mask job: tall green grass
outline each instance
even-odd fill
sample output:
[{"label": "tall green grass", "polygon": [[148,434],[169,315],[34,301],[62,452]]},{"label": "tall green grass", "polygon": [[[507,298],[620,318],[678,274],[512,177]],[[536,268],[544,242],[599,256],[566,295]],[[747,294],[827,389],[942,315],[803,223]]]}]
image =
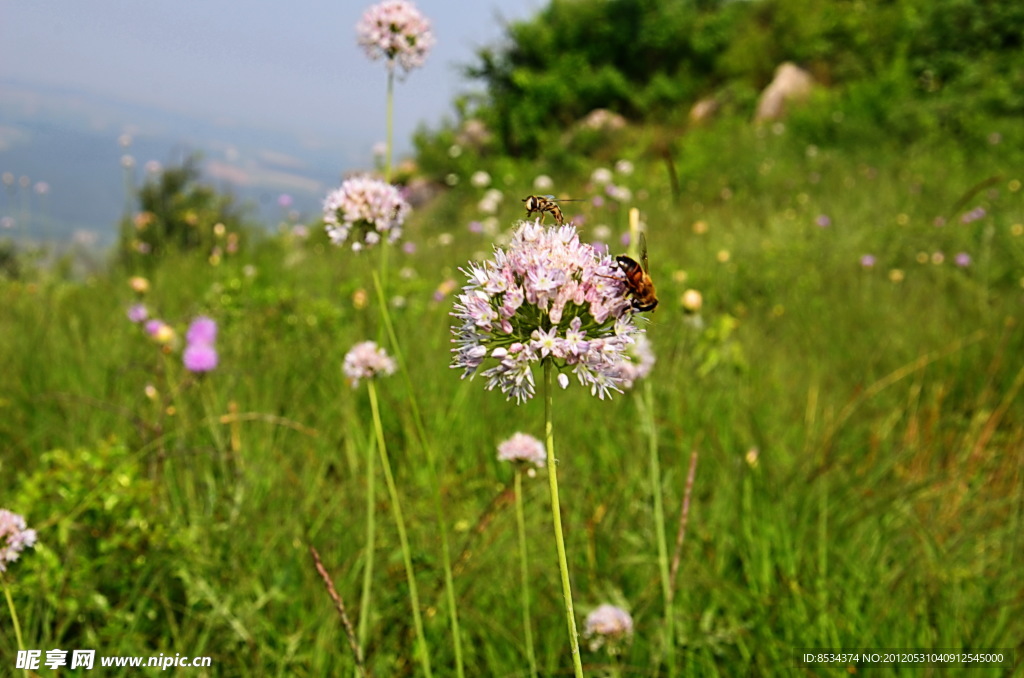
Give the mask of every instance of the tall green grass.
[{"label": "tall green grass", "polygon": [[[674,542],[692,449],[700,452],[685,544],[670,614],[674,637],[668,645],[648,440],[632,392],[601,403],[575,385],[557,395],[559,486],[577,620],[603,601],[626,607],[635,618],[635,637],[618,659],[583,650],[586,674],[652,675],[669,645],[678,675],[818,675],[794,663],[801,648],[1017,648],[1017,668],[981,670],[978,675],[1019,674],[1024,651],[1024,584],[1021,531],[1024,514],[1024,331],[1022,154],[1007,129],[1002,144],[966,148],[957,142],[841,147],[801,131],[799,118],[784,130],[728,126],[687,136],[675,147],[683,198],[676,203],[663,164],[644,155],[644,130],[615,150],[637,166],[615,180],[630,187],[648,228],[651,264],[662,302],[647,327],[658,361],[648,382],[668,543]],[[211,675],[351,675],[355,667],[343,630],[306,549],[315,543],[353,618],[358,618],[366,555],[366,453],[374,433],[367,391],[347,388],[339,368],[354,342],[385,335],[372,301],[374,260],[330,247],[317,234],[307,241],[274,236],[215,266],[201,256],[168,256],[152,271],[147,305],[181,330],[199,312],[218,319],[221,365],[201,381],[190,379],[123,315],[132,295],[122,269],[71,282],[41,271],[0,283],[0,505],[24,514],[40,540],[8,573],[26,647],[94,648],[105,654],[184,654],[213,656]],[[466,230],[479,196],[465,184],[419,212],[407,233],[417,252],[390,256],[390,316],[411,377],[377,382],[381,422],[406,518],[430,658],[438,676],[455,670],[431,472],[408,401],[415,395],[435,451],[468,675],[526,676],[513,472],[496,460],[496,444],[518,430],[542,435],[543,402],[517,407],[448,368],[451,297],[435,302],[434,291],[472,257],[490,252],[491,238]],[[415,637],[398,538],[379,484],[372,609],[363,650],[373,675],[416,675]],[[534,652],[540,675],[567,675],[571,665],[545,487],[524,482],[523,521],[529,543]],[[559,194],[588,197],[586,177],[508,163],[497,182],[506,195],[498,221],[506,228],[518,217],[536,170],[554,176]],[[598,224],[611,225],[616,252],[626,210],[571,203],[589,240]],[[679,298],[688,287],[703,292],[700,321],[682,311]],[[17,643],[7,622],[0,623],[0,657],[12,657]],[[986,216],[963,224],[961,214],[980,205]],[[882,667],[871,674],[903,675],[908,668]],[[969,267],[953,263],[961,250],[972,257]]]}]

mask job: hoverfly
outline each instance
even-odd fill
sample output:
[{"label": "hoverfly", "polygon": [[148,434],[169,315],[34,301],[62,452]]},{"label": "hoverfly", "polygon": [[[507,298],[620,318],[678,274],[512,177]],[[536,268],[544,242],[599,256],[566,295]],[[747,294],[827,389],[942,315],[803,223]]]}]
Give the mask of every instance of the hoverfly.
[{"label": "hoverfly", "polygon": [[[540,212],[540,217],[542,224],[546,212],[551,214],[555,220],[556,224],[560,226],[564,224],[564,217],[554,195],[539,196],[535,195],[531,195],[521,201],[525,203],[527,219],[535,212]],[[584,199],[566,199],[559,202],[574,201],[581,201]]]},{"label": "hoverfly", "polygon": [[645,233],[641,232],[639,241],[640,263],[625,255],[616,256],[616,262],[624,275],[624,282],[628,293],[632,298],[633,309],[638,312],[653,311],[658,304],[655,287],[648,272],[648,259]]}]

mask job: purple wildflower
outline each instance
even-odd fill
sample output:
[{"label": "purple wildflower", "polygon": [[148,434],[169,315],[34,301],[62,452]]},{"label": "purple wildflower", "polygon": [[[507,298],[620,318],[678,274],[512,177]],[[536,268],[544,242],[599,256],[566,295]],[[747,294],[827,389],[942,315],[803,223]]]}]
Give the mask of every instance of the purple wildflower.
[{"label": "purple wildflower", "polygon": [[358,42],[371,60],[386,59],[389,71],[394,71],[396,62],[407,73],[416,68],[422,66],[428,53],[435,43],[435,39],[431,31],[430,24],[410,1],[403,0],[387,0],[372,6],[365,11],[356,27]]},{"label": "purple wildflower", "polygon": [[193,320],[186,333],[186,341],[190,344],[203,343],[212,345],[215,342],[217,333],[217,326],[214,320],[206,316],[199,316]]},{"label": "purple wildflower", "polygon": [[966,267],[970,265],[972,261],[971,257],[968,253],[964,252],[960,252],[955,255],[954,262],[959,267]]},{"label": "purple wildflower", "polygon": [[860,259],[860,265],[865,268],[870,268],[874,267],[877,262],[876,257],[871,254],[864,254]]},{"label": "purple wildflower", "polygon": [[517,433],[498,446],[498,460],[503,461],[516,462],[526,464],[532,464],[538,467],[543,467],[546,459],[546,452],[543,443],[535,437],[522,433]]},{"label": "purple wildflower", "polygon": [[603,398],[620,389],[623,379],[618,368],[640,331],[633,322],[632,308],[619,270],[609,255],[599,256],[591,245],[581,243],[574,226],[545,227],[536,222],[521,222],[507,250],[496,249],[493,259],[464,269],[469,281],[458,298],[453,315],[462,322],[451,329],[454,335],[453,367],[463,369],[463,377],[474,377],[488,359],[497,363],[482,371],[488,391],[496,387],[521,404],[535,395],[533,366],[549,359],[560,370],[571,370],[581,384],[590,387],[591,394]]},{"label": "purple wildflower", "polygon": [[349,178],[338,188],[328,194],[323,203],[324,217],[327,233],[334,244],[341,245],[349,238],[351,231],[355,229],[355,236],[352,241],[352,250],[358,251],[365,247],[377,244],[386,234],[388,242],[394,243],[401,235],[401,227],[411,210],[409,203],[403,198],[396,187],[379,180],[364,176]]},{"label": "purple wildflower", "polygon": [[831,226],[831,220],[829,216],[822,214],[816,217],[815,221],[816,225],[822,228],[826,228]]},{"label": "purple wildflower", "polygon": [[357,387],[360,379],[371,379],[379,374],[388,375],[393,374],[397,368],[394,360],[388,356],[385,350],[372,341],[366,341],[357,344],[345,355],[342,369],[350,384],[353,388]]},{"label": "purple wildflower", "polygon": [[218,355],[214,347],[217,333],[217,326],[214,320],[206,316],[199,316],[193,320],[186,333],[186,340],[187,344],[182,356],[185,367],[191,372],[200,373],[211,371],[217,367],[218,361]]},{"label": "purple wildflower", "polygon": [[144,304],[138,303],[140,304],[134,304],[128,309],[127,316],[130,321],[137,324],[147,320],[148,316],[148,310]]},{"label": "purple wildflower", "polygon": [[12,563],[18,560],[20,554],[26,547],[31,548],[36,543],[37,535],[35,530],[27,529],[25,518],[6,509],[0,509],[0,572],[6,572],[6,563]]},{"label": "purple wildflower", "polygon": [[188,344],[183,353],[183,365],[190,371],[194,373],[202,373],[212,371],[217,367],[218,361],[218,354],[212,344],[200,342]]}]

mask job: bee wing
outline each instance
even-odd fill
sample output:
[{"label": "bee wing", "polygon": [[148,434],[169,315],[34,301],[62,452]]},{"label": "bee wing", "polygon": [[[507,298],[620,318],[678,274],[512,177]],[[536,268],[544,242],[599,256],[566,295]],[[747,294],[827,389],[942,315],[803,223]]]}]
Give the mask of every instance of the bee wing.
[{"label": "bee wing", "polygon": [[639,250],[640,262],[645,273],[649,272],[647,243],[645,234],[642,230],[639,235]]}]

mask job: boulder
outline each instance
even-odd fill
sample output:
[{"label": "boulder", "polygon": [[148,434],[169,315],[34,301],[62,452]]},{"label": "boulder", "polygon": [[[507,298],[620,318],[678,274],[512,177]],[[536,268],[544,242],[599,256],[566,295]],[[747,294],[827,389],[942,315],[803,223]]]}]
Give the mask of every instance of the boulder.
[{"label": "boulder", "polygon": [[785,62],[777,67],[773,81],[766,87],[759,98],[754,118],[755,122],[778,120],[785,116],[790,105],[795,102],[807,99],[812,92],[815,85],[814,79],[808,72],[789,62]]}]

